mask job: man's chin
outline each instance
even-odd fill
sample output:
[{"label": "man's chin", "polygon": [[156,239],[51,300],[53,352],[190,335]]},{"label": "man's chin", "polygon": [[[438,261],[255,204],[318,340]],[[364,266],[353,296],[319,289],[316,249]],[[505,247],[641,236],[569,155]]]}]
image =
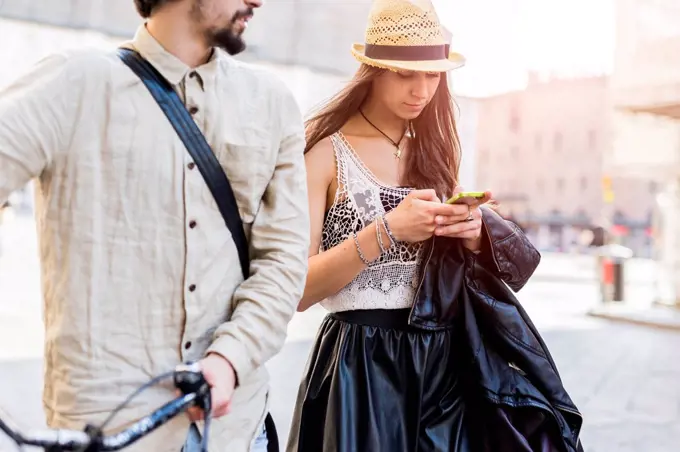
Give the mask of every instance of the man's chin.
[{"label": "man's chin", "polygon": [[244,40],[240,36],[230,31],[226,32],[216,34],[213,38],[213,44],[217,47],[221,48],[231,55],[235,55],[242,52],[246,49],[246,45]]},{"label": "man's chin", "polygon": [[246,46],[245,42],[241,41],[241,43],[237,46],[222,46],[221,48],[231,55],[236,55],[245,51],[247,46]]}]

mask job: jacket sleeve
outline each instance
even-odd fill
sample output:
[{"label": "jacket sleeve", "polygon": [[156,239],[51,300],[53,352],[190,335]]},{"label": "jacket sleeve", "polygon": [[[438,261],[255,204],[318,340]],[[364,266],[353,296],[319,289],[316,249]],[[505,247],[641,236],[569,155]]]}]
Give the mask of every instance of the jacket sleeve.
[{"label": "jacket sleeve", "polygon": [[235,309],[231,319],[217,328],[214,341],[207,351],[222,355],[231,363],[240,381],[248,374],[279,352],[284,344],[289,322],[303,293],[306,280],[310,234],[305,162],[303,153],[305,140],[301,116],[292,94],[287,92],[278,107],[282,125],[281,141],[275,170],[263,197],[262,206],[255,218],[251,231],[250,242],[251,254],[250,277],[239,286],[234,295]]},{"label": "jacket sleeve", "polygon": [[482,240],[482,251],[477,257],[480,264],[495,274],[509,286],[513,291],[517,292],[522,289],[534,272],[540,262],[541,255],[517,225],[503,218],[490,208],[482,207],[483,217]]}]

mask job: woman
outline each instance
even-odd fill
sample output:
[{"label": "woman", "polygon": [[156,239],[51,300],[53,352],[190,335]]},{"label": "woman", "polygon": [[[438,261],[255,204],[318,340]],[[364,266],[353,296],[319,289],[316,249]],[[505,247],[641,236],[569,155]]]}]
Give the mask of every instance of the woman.
[{"label": "woman", "polygon": [[288,446],[289,451],[470,451],[463,426],[464,412],[456,372],[456,357],[450,330],[430,332],[409,326],[407,320],[414,297],[424,241],[434,235],[460,239],[473,253],[480,250],[482,217],[479,208],[441,203],[456,191],[460,148],[446,72],[464,65],[464,58],[450,50],[432,5],[406,0],[377,0],[371,10],[365,45],[354,44],[353,54],[362,64],[352,82],[308,122],[306,151],[312,231],[308,277],[304,296],[298,307],[302,311],[319,302],[332,313],[322,323],[300,390]]}]

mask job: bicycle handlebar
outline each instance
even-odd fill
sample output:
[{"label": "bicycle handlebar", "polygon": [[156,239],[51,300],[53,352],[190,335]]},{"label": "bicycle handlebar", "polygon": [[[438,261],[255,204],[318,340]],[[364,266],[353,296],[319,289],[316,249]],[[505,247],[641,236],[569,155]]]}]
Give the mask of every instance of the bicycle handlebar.
[{"label": "bicycle handlebar", "polygon": [[23,436],[17,428],[0,419],[0,431],[4,431],[18,446],[38,446],[50,451],[73,451],[92,450],[98,452],[118,451],[132,444],[150,433],[190,407],[195,405],[205,409],[210,407],[210,389],[202,374],[199,364],[178,365],[172,373],[175,385],[183,394],[167,403],[149,415],[139,420],[123,431],[110,435],[104,435],[97,427],[89,426],[83,431],[79,431],[59,429],[50,429],[33,432],[29,435]]}]

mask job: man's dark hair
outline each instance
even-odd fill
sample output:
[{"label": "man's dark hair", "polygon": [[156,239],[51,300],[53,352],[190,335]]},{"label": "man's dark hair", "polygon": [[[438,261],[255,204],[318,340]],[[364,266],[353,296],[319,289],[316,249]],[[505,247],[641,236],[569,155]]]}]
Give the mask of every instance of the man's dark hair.
[{"label": "man's dark hair", "polygon": [[164,4],[169,3],[176,0],[134,0],[137,10],[142,17],[146,19],[150,17],[153,11]]}]

